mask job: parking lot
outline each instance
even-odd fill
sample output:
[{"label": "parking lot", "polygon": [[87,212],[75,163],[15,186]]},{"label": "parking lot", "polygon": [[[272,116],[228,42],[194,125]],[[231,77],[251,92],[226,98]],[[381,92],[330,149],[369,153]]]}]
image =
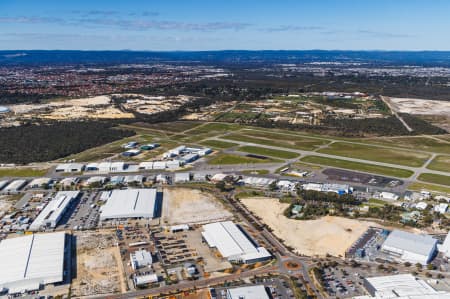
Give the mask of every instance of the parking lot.
[{"label": "parking lot", "polygon": [[96,229],[99,219],[99,207],[96,202],[98,196],[98,192],[94,192],[90,193],[84,191],[79,198],[71,204],[67,211],[62,218],[59,223],[57,229],[72,229],[77,230],[92,229]]}]

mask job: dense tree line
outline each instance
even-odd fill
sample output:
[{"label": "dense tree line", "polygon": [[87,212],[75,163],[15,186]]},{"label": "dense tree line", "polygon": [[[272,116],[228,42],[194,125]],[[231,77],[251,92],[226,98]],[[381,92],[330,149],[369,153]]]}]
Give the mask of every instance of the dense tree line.
[{"label": "dense tree line", "polygon": [[325,132],[326,134],[350,137],[361,137],[374,135],[381,136],[419,135],[420,134],[446,134],[445,130],[435,126],[412,115],[403,116],[404,120],[413,128],[414,132],[409,132],[395,116],[391,116],[384,118],[350,119],[337,119],[330,117],[323,120],[321,125],[296,124],[280,121],[276,122],[266,118],[259,118],[248,124],[261,127],[286,129],[307,131],[315,133],[321,133]]},{"label": "dense tree line", "polygon": [[112,124],[101,122],[53,122],[55,123],[36,125],[25,125],[17,127],[4,128],[0,128],[0,163],[9,163],[24,164],[34,162],[48,161],[67,156],[97,146],[130,136],[134,135],[133,131],[114,128]]}]

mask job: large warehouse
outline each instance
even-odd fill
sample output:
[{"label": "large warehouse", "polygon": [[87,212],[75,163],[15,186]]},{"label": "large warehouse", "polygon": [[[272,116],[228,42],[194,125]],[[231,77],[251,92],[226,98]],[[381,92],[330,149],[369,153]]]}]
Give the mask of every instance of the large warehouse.
[{"label": "large warehouse", "polygon": [[368,278],[364,279],[363,285],[369,295],[365,296],[353,297],[356,299],[367,299],[371,298],[388,299],[450,299],[450,293],[446,292],[439,292],[434,289],[424,281],[417,278],[410,274],[399,274],[401,275],[384,276]]},{"label": "large warehouse", "polygon": [[263,247],[256,247],[254,243],[249,239],[239,227],[229,220],[224,222],[220,222],[203,225],[203,231],[202,233],[203,237],[210,247],[216,248],[222,256],[232,262],[252,263],[269,259],[271,258],[271,254]]},{"label": "large warehouse", "polygon": [[55,228],[58,223],[70,205],[70,203],[78,197],[80,193],[79,191],[59,191],[54,197],[41,212],[36,218],[30,226],[30,230],[36,231],[42,228]]},{"label": "large warehouse", "polygon": [[227,299],[243,299],[241,298],[250,299],[268,299],[270,298],[264,286],[262,285],[257,285],[253,286],[249,286],[230,289],[227,290]]},{"label": "large warehouse", "polygon": [[406,261],[413,263],[420,263],[424,265],[429,263],[435,255],[437,247],[437,240],[428,235],[420,235],[397,230],[393,230],[382,245],[382,251],[400,259]]},{"label": "large warehouse", "polygon": [[64,270],[65,232],[58,232],[56,233],[26,235],[28,236],[6,239],[0,242],[0,291],[7,292],[11,294],[26,291],[38,290],[43,285],[57,283],[63,281]]},{"label": "large warehouse", "polygon": [[118,219],[137,218],[153,218],[156,210],[157,210],[157,194],[156,189],[128,189],[124,190],[114,190],[107,194],[106,195],[106,202],[100,209],[100,220]]}]

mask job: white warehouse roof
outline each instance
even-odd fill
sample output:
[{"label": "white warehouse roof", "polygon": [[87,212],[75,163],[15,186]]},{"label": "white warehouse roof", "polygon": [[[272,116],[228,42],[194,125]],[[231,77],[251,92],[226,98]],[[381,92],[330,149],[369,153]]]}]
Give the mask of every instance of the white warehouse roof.
[{"label": "white warehouse roof", "polygon": [[48,226],[51,227],[55,227],[65,212],[67,208],[72,201],[79,196],[80,191],[61,191],[56,193],[54,197],[41,212],[36,218],[30,226],[30,230],[38,230],[42,227]]},{"label": "white warehouse roof", "polygon": [[0,242],[0,289],[8,289],[10,293],[20,292],[23,290],[38,290],[40,285],[61,282],[63,278],[64,250],[65,244],[65,232],[59,232],[57,233],[43,234],[36,234],[4,240]]},{"label": "white warehouse roof", "polygon": [[269,299],[269,297],[263,285],[258,285],[254,286],[249,286],[230,289],[227,290],[227,298],[234,299],[242,299],[240,298],[249,299]]},{"label": "white warehouse roof", "polygon": [[223,222],[220,222],[203,225],[203,230],[202,235],[209,245],[211,247],[216,247],[224,258],[231,260],[242,261],[266,258],[270,258],[270,254],[264,247],[257,248],[238,227],[232,221],[227,221]]},{"label": "white warehouse roof", "polygon": [[372,297],[367,298],[382,298],[384,299],[397,298],[395,299],[404,298],[424,299],[429,298],[450,298],[450,293],[443,292],[439,292],[435,290],[423,280],[417,279],[412,274],[401,274],[399,275],[385,276],[366,278],[364,284],[367,290]]},{"label": "white warehouse roof", "polygon": [[124,218],[153,218],[155,209],[156,199],[156,189],[127,189],[125,190],[113,190],[110,194],[105,205],[102,206],[100,210],[101,213],[100,220]]},{"label": "white warehouse roof", "polygon": [[413,262],[420,262],[423,260],[422,264],[426,264],[436,249],[437,240],[432,237],[428,235],[420,235],[398,230],[393,230],[389,235],[383,244],[382,249],[387,251],[394,252],[400,254],[402,259]]}]

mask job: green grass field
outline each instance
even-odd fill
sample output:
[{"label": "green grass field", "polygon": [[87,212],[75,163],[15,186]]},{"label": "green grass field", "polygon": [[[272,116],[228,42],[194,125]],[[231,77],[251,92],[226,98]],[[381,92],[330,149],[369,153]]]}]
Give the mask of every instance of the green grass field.
[{"label": "green grass field", "polygon": [[299,154],[292,152],[287,151],[270,149],[261,147],[251,146],[242,146],[237,149],[237,150],[243,152],[245,152],[258,155],[268,156],[278,158],[287,159],[291,159],[295,158],[299,156]]},{"label": "green grass field", "polygon": [[267,131],[253,130],[248,129],[240,131],[243,134],[249,136],[268,139],[273,140],[278,140],[283,142],[287,142],[294,145],[292,148],[306,150],[313,150],[320,146],[327,144],[331,142],[331,140],[313,138],[309,138],[303,135],[305,134],[300,135],[299,132],[282,131],[282,132]]},{"label": "green grass field", "polygon": [[228,142],[217,140],[205,140],[199,143],[202,144],[202,145],[214,148],[224,149],[233,147],[238,145],[238,144],[230,142]]},{"label": "green grass field", "polygon": [[205,125],[201,125],[194,129],[190,131],[189,130],[189,134],[199,134],[213,132],[224,133],[222,132],[234,131],[239,129],[243,127],[237,124],[227,123],[206,123]]},{"label": "green grass field", "polygon": [[450,156],[439,155],[434,158],[427,167],[429,169],[435,170],[449,172],[450,174]]},{"label": "green grass field", "polygon": [[436,185],[426,183],[418,182],[413,182],[415,183],[411,183],[408,187],[408,190],[414,191],[418,191],[425,190],[432,192],[443,193],[450,195],[450,187],[447,187]]},{"label": "green grass field", "polygon": [[391,149],[379,147],[341,142],[336,142],[318,151],[319,152],[334,155],[361,159],[401,165],[416,167],[421,167],[430,156],[427,154],[402,150]]},{"label": "green grass field", "polygon": [[443,141],[439,141],[439,139],[430,137],[422,136],[417,136],[413,137],[383,137],[369,138],[361,142],[372,144],[396,147],[406,148],[414,150],[420,150],[430,152],[441,153],[446,154],[450,154],[450,143]]},{"label": "green grass field", "polygon": [[423,173],[419,175],[418,179],[425,182],[443,185],[450,186],[450,176],[447,176],[429,173]]},{"label": "green grass field", "polygon": [[266,163],[281,162],[283,162],[281,160],[273,159],[267,158],[269,159],[260,159],[249,157],[236,155],[228,154],[218,154],[210,160],[208,162],[209,164],[216,165],[223,165],[244,164]]},{"label": "green grass field", "polygon": [[292,137],[290,138],[285,136],[285,141],[274,139],[266,139],[247,135],[237,133],[231,134],[221,137],[224,139],[258,144],[278,147],[290,149],[307,150],[315,150],[319,146],[323,144],[322,140],[317,140],[308,138],[298,137]]},{"label": "green grass field", "polygon": [[301,161],[309,163],[324,165],[333,167],[337,167],[347,169],[372,173],[381,175],[397,177],[402,178],[406,178],[411,176],[414,172],[404,169],[387,167],[368,164],[362,163],[330,158],[315,156],[307,156],[300,159]]},{"label": "green grass field", "polygon": [[0,170],[0,177],[37,177],[44,176],[48,171],[48,169],[43,169],[23,168],[13,168],[9,169],[3,168],[1,169]]}]

